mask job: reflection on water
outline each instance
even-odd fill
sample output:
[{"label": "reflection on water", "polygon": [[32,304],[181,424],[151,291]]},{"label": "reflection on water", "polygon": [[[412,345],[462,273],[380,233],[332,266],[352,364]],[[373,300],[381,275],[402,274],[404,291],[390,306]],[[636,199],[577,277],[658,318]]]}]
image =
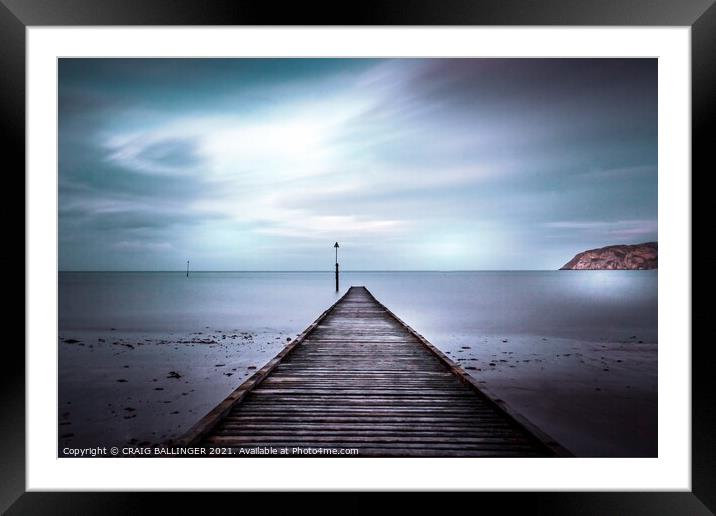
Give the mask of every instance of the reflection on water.
[{"label": "reflection on water", "polygon": [[[346,272],[341,275],[341,293],[351,285],[365,285],[381,301],[419,331],[429,334],[443,334],[451,332],[485,334],[516,333],[561,336],[585,339],[625,339],[634,334],[654,343],[657,338],[657,271],[537,271],[499,272]],[[271,328],[292,331],[300,331],[336,299],[332,272],[290,273],[233,272],[229,273],[194,273],[188,279],[181,273],[59,273],[59,329],[117,329],[148,332],[188,331],[209,326],[215,328]]]}]

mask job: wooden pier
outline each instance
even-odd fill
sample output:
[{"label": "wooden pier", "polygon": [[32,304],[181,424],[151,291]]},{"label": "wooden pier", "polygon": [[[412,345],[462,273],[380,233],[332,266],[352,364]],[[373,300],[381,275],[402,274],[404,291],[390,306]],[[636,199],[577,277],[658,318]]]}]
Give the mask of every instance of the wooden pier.
[{"label": "wooden pier", "polygon": [[341,298],[267,364],[246,381],[193,427],[185,436],[174,442],[174,446],[205,446],[249,449],[259,447],[287,448],[358,449],[357,456],[440,457],[525,457],[570,455],[563,448],[478,385],[467,373],[375,299],[365,287],[352,287]]}]

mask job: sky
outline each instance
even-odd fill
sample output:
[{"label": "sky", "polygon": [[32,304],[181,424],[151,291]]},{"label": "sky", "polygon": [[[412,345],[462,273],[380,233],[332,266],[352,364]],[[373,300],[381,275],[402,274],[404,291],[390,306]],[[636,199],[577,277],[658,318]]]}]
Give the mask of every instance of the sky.
[{"label": "sky", "polygon": [[335,241],[339,241],[339,261],[343,270],[522,270],[559,268],[580,251],[607,245],[657,241],[657,59],[70,59],[59,60],[59,270],[182,270],[189,259],[192,270],[332,270]]}]

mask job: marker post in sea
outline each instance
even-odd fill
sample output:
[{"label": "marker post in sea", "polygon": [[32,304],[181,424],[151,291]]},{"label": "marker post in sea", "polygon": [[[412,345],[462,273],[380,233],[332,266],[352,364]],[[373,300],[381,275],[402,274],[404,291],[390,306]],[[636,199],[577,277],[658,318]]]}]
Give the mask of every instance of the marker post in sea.
[{"label": "marker post in sea", "polygon": [[339,266],[337,258],[337,253],[339,246],[339,245],[337,241],[334,245],[335,251],[335,289],[337,293],[339,290]]}]

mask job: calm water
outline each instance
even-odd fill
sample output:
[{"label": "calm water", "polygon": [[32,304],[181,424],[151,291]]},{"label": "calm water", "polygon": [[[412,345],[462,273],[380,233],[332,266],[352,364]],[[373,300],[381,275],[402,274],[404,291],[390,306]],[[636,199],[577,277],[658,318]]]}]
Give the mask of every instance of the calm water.
[{"label": "calm water", "polygon": [[[436,340],[435,344],[455,333],[483,335],[518,334],[563,337],[585,340],[625,340],[635,335],[647,342],[657,342],[657,271],[526,271],[522,272],[346,272],[341,275],[341,295],[349,285],[365,285],[378,299],[425,336]],[[333,273],[197,272],[187,279],[183,273],[84,273],[64,272],[59,275],[59,325],[61,331],[105,331],[110,328],[125,331],[153,333],[184,332],[204,328],[270,329],[298,333],[339,297],[333,290]]]}]

